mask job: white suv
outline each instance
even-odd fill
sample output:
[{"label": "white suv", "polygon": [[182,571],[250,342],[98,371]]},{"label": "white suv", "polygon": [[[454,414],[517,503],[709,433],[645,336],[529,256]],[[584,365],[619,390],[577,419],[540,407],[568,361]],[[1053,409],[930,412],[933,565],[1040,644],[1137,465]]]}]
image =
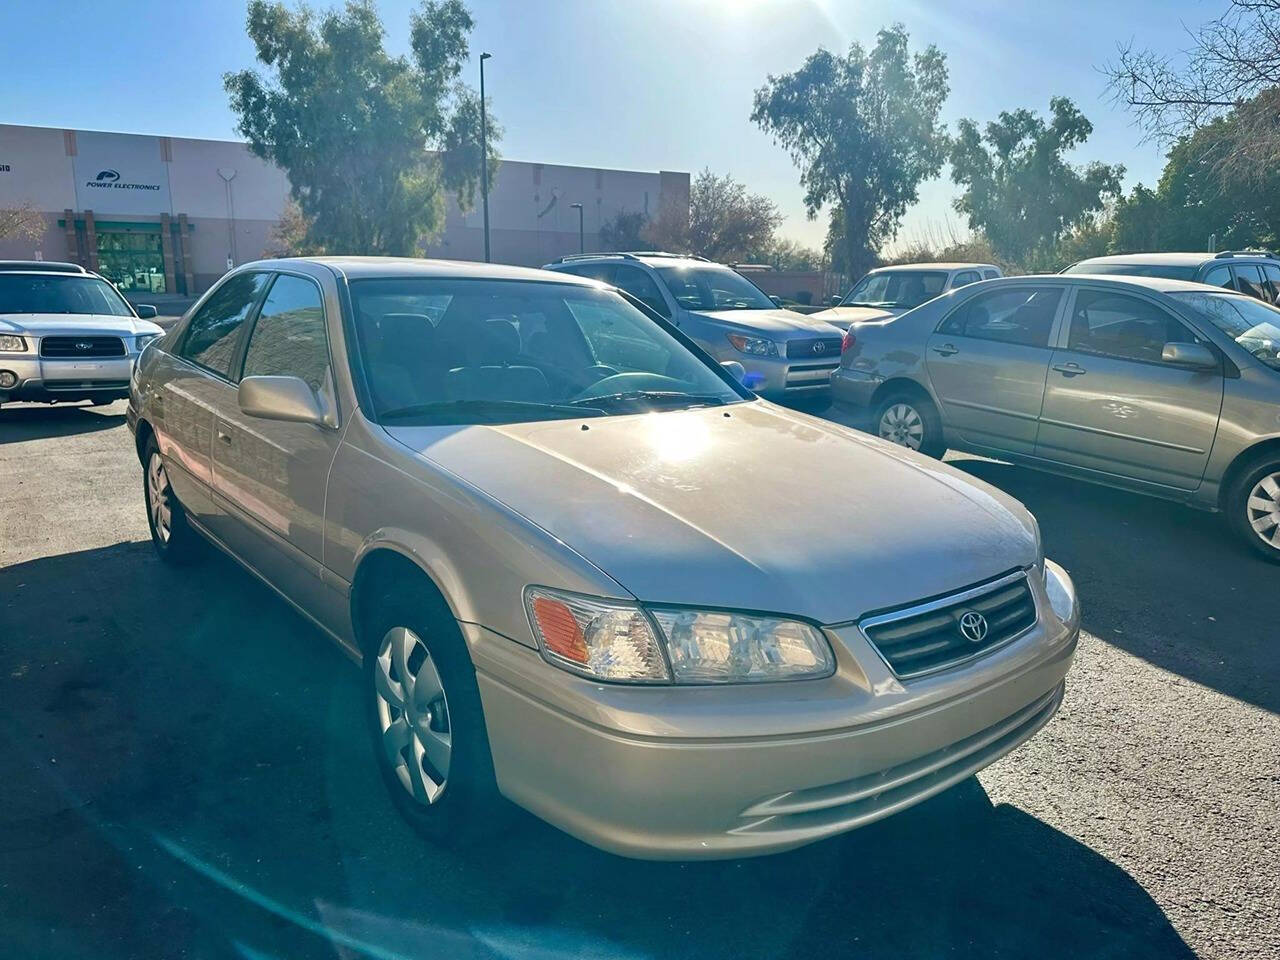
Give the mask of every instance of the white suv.
[{"label": "white suv", "polygon": [[846,330],[850,323],[880,320],[906,312],[951,290],[981,281],[1003,276],[1001,269],[995,264],[941,262],[907,264],[883,267],[869,272],[855,285],[847,296],[832,308],[814,315]]}]

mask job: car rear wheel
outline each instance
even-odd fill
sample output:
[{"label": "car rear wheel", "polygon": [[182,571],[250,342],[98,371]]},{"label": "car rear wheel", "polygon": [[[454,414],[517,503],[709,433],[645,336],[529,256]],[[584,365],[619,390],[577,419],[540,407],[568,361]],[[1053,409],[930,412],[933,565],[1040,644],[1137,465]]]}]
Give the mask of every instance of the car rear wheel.
[{"label": "car rear wheel", "polygon": [[467,843],[494,835],[506,824],[512,809],[497,790],[481,701],[472,662],[456,622],[444,604],[404,583],[386,590],[370,604],[372,612],[364,626],[364,675],[374,752],[382,777],[400,813],[420,834],[438,843]]},{"label": "car rear wheel", "polygon": [[912,393],[896,392],[886,397],[876,409],[873,426],[878,436],[893,443],[932,456],[940,456],[945,450],[939,418],[932,404]]},{"label": "car rear wheel", "polygon": [[1233,527],[1254,551],[1274,562],[1280,562],[1280,459],[1267,459],[1242,472],[1229,489],[1226,504],[1228,519]]},{"label": "car rear wheel", "polygon": [[172,490],[164,463],[154,437],[148,440],[144,453],[143,491],[152,543],[161,560],[175,565],[189,562],[196,556],[199,546],[196,533],[187,523],[184,509]]}]

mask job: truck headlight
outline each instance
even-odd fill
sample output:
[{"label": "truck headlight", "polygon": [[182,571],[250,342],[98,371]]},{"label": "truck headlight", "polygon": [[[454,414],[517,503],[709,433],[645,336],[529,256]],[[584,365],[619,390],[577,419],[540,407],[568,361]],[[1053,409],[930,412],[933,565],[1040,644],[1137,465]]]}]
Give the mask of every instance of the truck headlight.
[{"label": "truck headlight", "polygon": [[146,334],[139,334],[135,336],[135,349],[140,355],[146,346],[162,334],[144,333]]},{"label": "truck headlight", "polygon": [[0,335],[0,352],[13,353],[25,353],[27,350],[27,345],[24,337],[13,335]]},{"label": "truck headlight", "polygon": [[770,340],[738,334],[728,334],[727,338],[733,347],[740,352],[748,355],[777,357],[779,355],[777,344]]},{"label": "truck headlight", "polygon": [[1063,622],[1070,622],[1079,615],[1077,598],[1074,586],[1068,574],[1061,566],[1046,558],[1043,562],[1043,572],[1045,591],[1054,614]]},{"label": "truck headlight", "polygon": [[637,604],[529,587],[524,595],[530,621],[545,659],[563,669],[604,680],[649,683],[701,684],[758,682],[825,677],[834,672],[835,660],[829,643],[816,627],[796,620],[742,613],[665,608],[643,609]]}]

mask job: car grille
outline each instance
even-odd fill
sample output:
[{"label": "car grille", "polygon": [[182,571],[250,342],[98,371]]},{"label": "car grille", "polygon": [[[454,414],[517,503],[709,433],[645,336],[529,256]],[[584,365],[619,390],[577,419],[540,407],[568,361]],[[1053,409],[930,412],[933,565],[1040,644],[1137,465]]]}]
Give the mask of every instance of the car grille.
[{"label": "car grille", "polygon": [[1013,640],[1035,624],[1037,616],[1036,606],[1025,572],[1019,571],[950,596],[867,618],[858,624],[863,633],[878,650],[899,678],[908,678],[946,668],[990,651]]},{"label": "car grille", "polygon": [[833,338],[819,338],[788,341],[786,352],[788,358],[797,359],[804,359],[833,357],[838,360],[840,355],[842,342],[839,337]]},{"label": "car grille", "polygon": [[127,354],[121,337],[107,336],[45,336],[40,343],[40,356],[51,358],[87,358],[122,357]]}]

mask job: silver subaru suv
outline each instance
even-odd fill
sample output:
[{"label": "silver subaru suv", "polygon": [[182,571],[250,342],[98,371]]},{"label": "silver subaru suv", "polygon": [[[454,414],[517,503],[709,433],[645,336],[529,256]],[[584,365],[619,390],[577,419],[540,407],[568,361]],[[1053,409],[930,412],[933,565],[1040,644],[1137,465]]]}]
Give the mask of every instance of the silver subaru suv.
[{"label": "silver subaru suv", "polygon": [[701,257],[652,252],[646,253],[609,253],[569,256],[548,265],[547,269],[598,280],[619,288],[674,325],[717,360],[741,363],[745,370],[744,383],[755,392],[772,400],[826,399],[831,375],[838,363],[843,329],[815,316],[802,314],[782,308],[739,272]]},{"label": "silver subaru suv", "polygon": [[[232,271],[140,360],[129,404],[154,546],[165,561],[186,562],[202,538],[237,558],[362,664],[366,722],[380,771],[403,814],[428,837],[455,840],[493,835],[515,803],[598,847],[647,859],[729,857],[788,849],[874,821],[954,785],[1030,738],[1058,709],[1080,626],[1071,579],[1043,555],[1035,519],[1008,495],[916,454],[756,398],[672,325],[654,319],[616,291],[563,273],[421,260],[345,258],[262,261]],[[811,506],[815,476],[847,477],[848,523]]]}]

